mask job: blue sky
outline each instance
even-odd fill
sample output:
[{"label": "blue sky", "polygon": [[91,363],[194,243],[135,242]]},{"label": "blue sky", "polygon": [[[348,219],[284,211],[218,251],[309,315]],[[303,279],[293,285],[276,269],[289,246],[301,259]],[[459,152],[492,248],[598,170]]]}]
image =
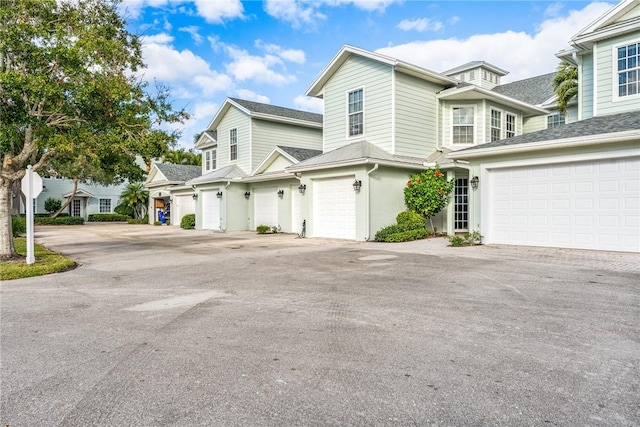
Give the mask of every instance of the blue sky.
[{"label": "blue sky", "polygon": [[275,0],[253,1],[227,0],[124,0],[121,8],[132,32],[143,36],[143,53],[147,67],[143,78],[162,82],[172,89],[174,106],[187,109],[193,118],[177,128],[183,134],[179,146],[191,149],[195,133],[205,129],[227,96],[322,113],[322,101],[304,96],[306,90],[345,43],[401,59],[437,72],[441,72],[473,60],[484,60],[511,72],[502,81],[508,82],[554,71],[558,61],[554,54],[566,46],[569,38],[611,7],[614,3],[579,1],[554,2],[546,1],[494,1],[320,0]]}]

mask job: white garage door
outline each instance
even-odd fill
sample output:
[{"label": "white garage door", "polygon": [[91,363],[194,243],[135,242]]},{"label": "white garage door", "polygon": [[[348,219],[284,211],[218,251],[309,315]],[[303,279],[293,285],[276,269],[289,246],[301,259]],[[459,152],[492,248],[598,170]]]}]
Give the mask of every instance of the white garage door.
[{"label": "white garage door", "polygon": [[276,226],[279,225],[278,212],[278,188],[262,188],[254,189],[253,193],[254,195],[254,228],[260,225]]},{"label": "white garage door", "polygon": [[179,226],[182,219],[184,215],[195,213],[195,201],[191,195],[186,196],[174,196],[174,205],[172,215],[172,225]]},{"label": "white garage door", "polygon": [[321,237],[351,239],[356,239],[356,208],[355,199],[356,195],[353,186],[354,176],[349,177],[320,180],[314,180],[313,185],[313,237]]},{"label": "white garage door", "polygon": [[563,164],[495,169],[489,171],[489,203],[488,210],[489,228],[485,230],[486,242],[492,243],[640,252],[640,158],[598,160]]},{"label": "white garage door", "polygon": [[202,226],[203,229],[220,230],[220,199],[217,198],[218,189],[210,191],[202,191],[201,193],[202,213],[203,211]]}]

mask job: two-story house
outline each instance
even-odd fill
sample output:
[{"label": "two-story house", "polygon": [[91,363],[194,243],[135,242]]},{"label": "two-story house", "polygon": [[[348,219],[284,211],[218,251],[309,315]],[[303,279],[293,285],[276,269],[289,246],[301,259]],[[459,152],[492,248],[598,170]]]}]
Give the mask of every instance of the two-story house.
[{"label": "two-story house", "polygon": [[323,154],[287,168],[301,176],[302,184],[306,187],[301,214],[307,221],[307,235],[311,237],[326,237],[365,240],[373,237],[376,231],[394,222],[397,214],[405,209],[403,190],[410,175],[437,164],[457,183],[452,205],[436,219],[435,224],[439,231],[460,232],[473,228],[468,205],[468,195],[472,174],[467,162],[450,161],[445,155],[451,151],[521,134],[524,121],[530,117],[548,114],[548,110],[492,90],[500,84],[500,79],[507,72],[485,62],[473,62],[444,73],[439,73],[393,58],[347,45],[343,47],[308,89],[307,95],[324,99],[324,113]]},{"label": "two-story house", "polygon": [[226,231],[255,229],[259,225],[267,225],[286,232],[300,232],[302,221],[299,217],[299,178],[292,172],[287,172],[285,168],[320,153],[322,145],[322,115],[234,98],[227,98],[197,143],[195,148],[203,152],[202,175],[185,183],[192,188],[195,201],[196,228]]},{"label": "two-story house", "polygon": [[[452,160],[468,162],[473,174],[479,178],[479,189],[470,196],[474,228],[480,230],[488,243],[495,243],[640,252],[640,0],[624,0],[570,39],[570,49],[559,52],[557,56],[576,65],[578,69],[578,97],[567,124],[492,142],[448,154]],[[531,130],[545,127],[534,119],[531,123]]]}]

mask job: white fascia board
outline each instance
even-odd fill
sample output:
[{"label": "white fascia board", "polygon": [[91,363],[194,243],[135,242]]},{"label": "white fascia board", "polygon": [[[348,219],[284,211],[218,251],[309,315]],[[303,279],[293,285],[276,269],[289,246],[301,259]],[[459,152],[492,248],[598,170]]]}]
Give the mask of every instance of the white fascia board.
[{"label": "white fascia board", "polygon": [[459,83],[457,80],[448,77],[441,74],[415,65],[402,61],[397,60],[394,68],[399,72],[406,74],[444,86],[455,85]]},{"label": "white fascia board", "polygon": [[624,0],[613,7],[593,21],[573,36],[571,40],[585,36],[596,31],[601,27],[606,25],[612,21],[616,19],[617,16],[622,16],[627,8],[632,6],[634,2],[637,2],[637,0]]},{"label": "white fascia board", "polygon": [[340,162],[326,163],[318,165],[297,167],[298,166],[293,166],[286,168],[292,172],[302,172],[337,168],[344,167],[365,165],[372,164],[377,164],[384,166],[421,170],[426,168],[421,164],[398,162],[369,158],[364,159],[357,159],[348,161]]},{"label": "white fascia board", "polygon": [[194,186],[202,185],[220,182],[238,182],[242,180],[244,178],[230,178],[220,177],[202,180],[201,181],[197,181],[197,180],[202,177],[199,177],[192,180],[190,180],[184,183],[185,185],[193,187]]},{"label": "white fascia board", "polygon": [[260,173],[267,165],[271,163],[271,160],[276,158],[277,156],[281,156],[292,162],[294,164],[298,163],[298,160],[277,146],[276,145],[258,165],[255,169],[251,175],[255,175]]},{"label": "white fascia board", "polygon": [[204,131],[194,146],[194,149],[198,149],[200,150],[217,144],[217,142],[214,138],[207,134],[207,131]]},{"label": "white fascia board", "polygon": [[583,136],[562,139],[542,141],[485,148],[479,148],[449,153],[447,156],[453,159],[462,159],[486,157],[497,154],[505,154],[547,150],[557,148],[567,148],[605,144],[636,141],[640,140],[640,136],[637,130],[630,130],[621,132]]},{"label": "white fascia board", "polygon": [[589,45],[600,40],[614,37],[623,34],[632,32],[637,30],[640,23],[640,17],[632,20],[627,21],[599,30],[583,35],[575,37],[571,40],[573,45]]},{"label": "white fascia board", "polygon": [[255,119],[284,123],[293,125],[307,127],[323,129],[323,124],[321,123],[313,122],[309,121],[278,116],[261,113],[257,113],[253,112],[255,113],[250,113],[250,116]]},{"label": "white fascia board", "polygon": [[286,179],[297,178],[293,172],[280,172],[278,173],[269,174],[263,175],[256,175],[243,178],[241,182],[245,183],[249,183],[270,181]]},{"label": "white fascia board", "polygon": [[163,181],[156,181],[148,183],[143,184],[147,188],[154,188],[164,186],[175,186],[184,184],[184,182],[180,181],[169,181],[165,180]]},{"label": "white fascia board", "polygon": [[457,88],[453,88],[443,91],[436,95],[436,99],[445,99],[453,97],[456,95],[465,94],[469,92],[475,92],[483,96],[481,98],[487,98],[499,101],[500,103],[508,105],[512,107],[517,108],[524,112],[530,112],[536,114],[548,114],[549,111],[541,107],[535,106],[518,100],[474,85]]}]

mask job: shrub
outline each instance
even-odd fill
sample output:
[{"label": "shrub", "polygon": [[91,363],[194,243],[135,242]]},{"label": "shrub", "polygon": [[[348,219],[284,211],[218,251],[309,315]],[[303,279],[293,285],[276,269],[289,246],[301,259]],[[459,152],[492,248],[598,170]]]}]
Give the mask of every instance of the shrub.
[{"label": "shrub", "polygon": [[459,247],[464,246],[466,242],[463,236],[450,236],[448,237],[450,244],[450,246],[455,247]]},{"label": "shrub", "polygon": [[196,219],[195,214],[187,214],[182,217],[180,224],[180,227],[185,230],[190,229],[195,229],[196,221]]},{"label": "shrub", "polygon": [[271,227],[267,225],[261,225],[257,226],[256,230],[258,234],[265,234],[271,230]]},{"label": "shrub", "polygon": [[44,205],[44,210],[50,214],[55,212],[59,210],[60,209],[62,205],[62,201],[59,199],[57,199],[50,197],[45,200]]},{"label": "shrub", "polygon": [[154,221],[153,225],[156,226],[160,226],[163,224],[159,221]]},{"label": "shrub", "polygon": [[118,214],[114,214],[108,213],[110,214],[92,214],[88,216],[88,222],[122,222],[126,221],[129,217],[125,215]]},{"label": "shrub", "polygon": [[417,229],[396,233],[391,234],[386,237],[384,241],[387,242],[402,242],[411,241],[415,240],[422,239],[430,233],[424,228],[420,229]]},{"label": "shrub", "polygon": [[405,211],[398,214],[396,218],[397,224],[406,226],[410,229],[415,229],[426,228],[426,218],[418,213],[413,211]]},{"label": "shrub", "polygon": [[[417,239],[425,237],[432,234],[432,232],[425,228],[425,221],[423,217],[421,221],[409,222],[388,226],[378,231],[375,235],[374,240],[380,242],[390,242],[389,237],[393,235],[400,235],[408,237],[416,235],[420,235]],[[407,234],[404,233],[415,231],[415,233]],[[398,239],[400,236],[394,236],[393,239]],[[416,240],[416,238],[412,238],[409,240]],[[394,242],[403,240],[393,240]]]},{"label": "shrub", "polygon": [[148,222],[148,218],[146,221],[143,219],[138,219],[128,218],[127,221],[128,224],[147,224]]},{"label": "shrub", "polygon": [[473,232],[467,233],[463,236],[450,236],[448,237],[450,244],[450,246],[455,247],[468,246],[479,245],[482,243],[483,237],[478,231],[471,231]]},{"label": "shrub", "polygon": [[57,217],[53,218],[49,217],[40,217],[34,218],[34,224],[39,225],[83,225],[85,220],[81,217],[63,216],[65,217]]},{"label": "shrub", "polygon": [[26,232],[26,218],[22,216],[13,216],[12,219],[12,232],[14,237],[16,237],[21,234],[25,234]]}]

